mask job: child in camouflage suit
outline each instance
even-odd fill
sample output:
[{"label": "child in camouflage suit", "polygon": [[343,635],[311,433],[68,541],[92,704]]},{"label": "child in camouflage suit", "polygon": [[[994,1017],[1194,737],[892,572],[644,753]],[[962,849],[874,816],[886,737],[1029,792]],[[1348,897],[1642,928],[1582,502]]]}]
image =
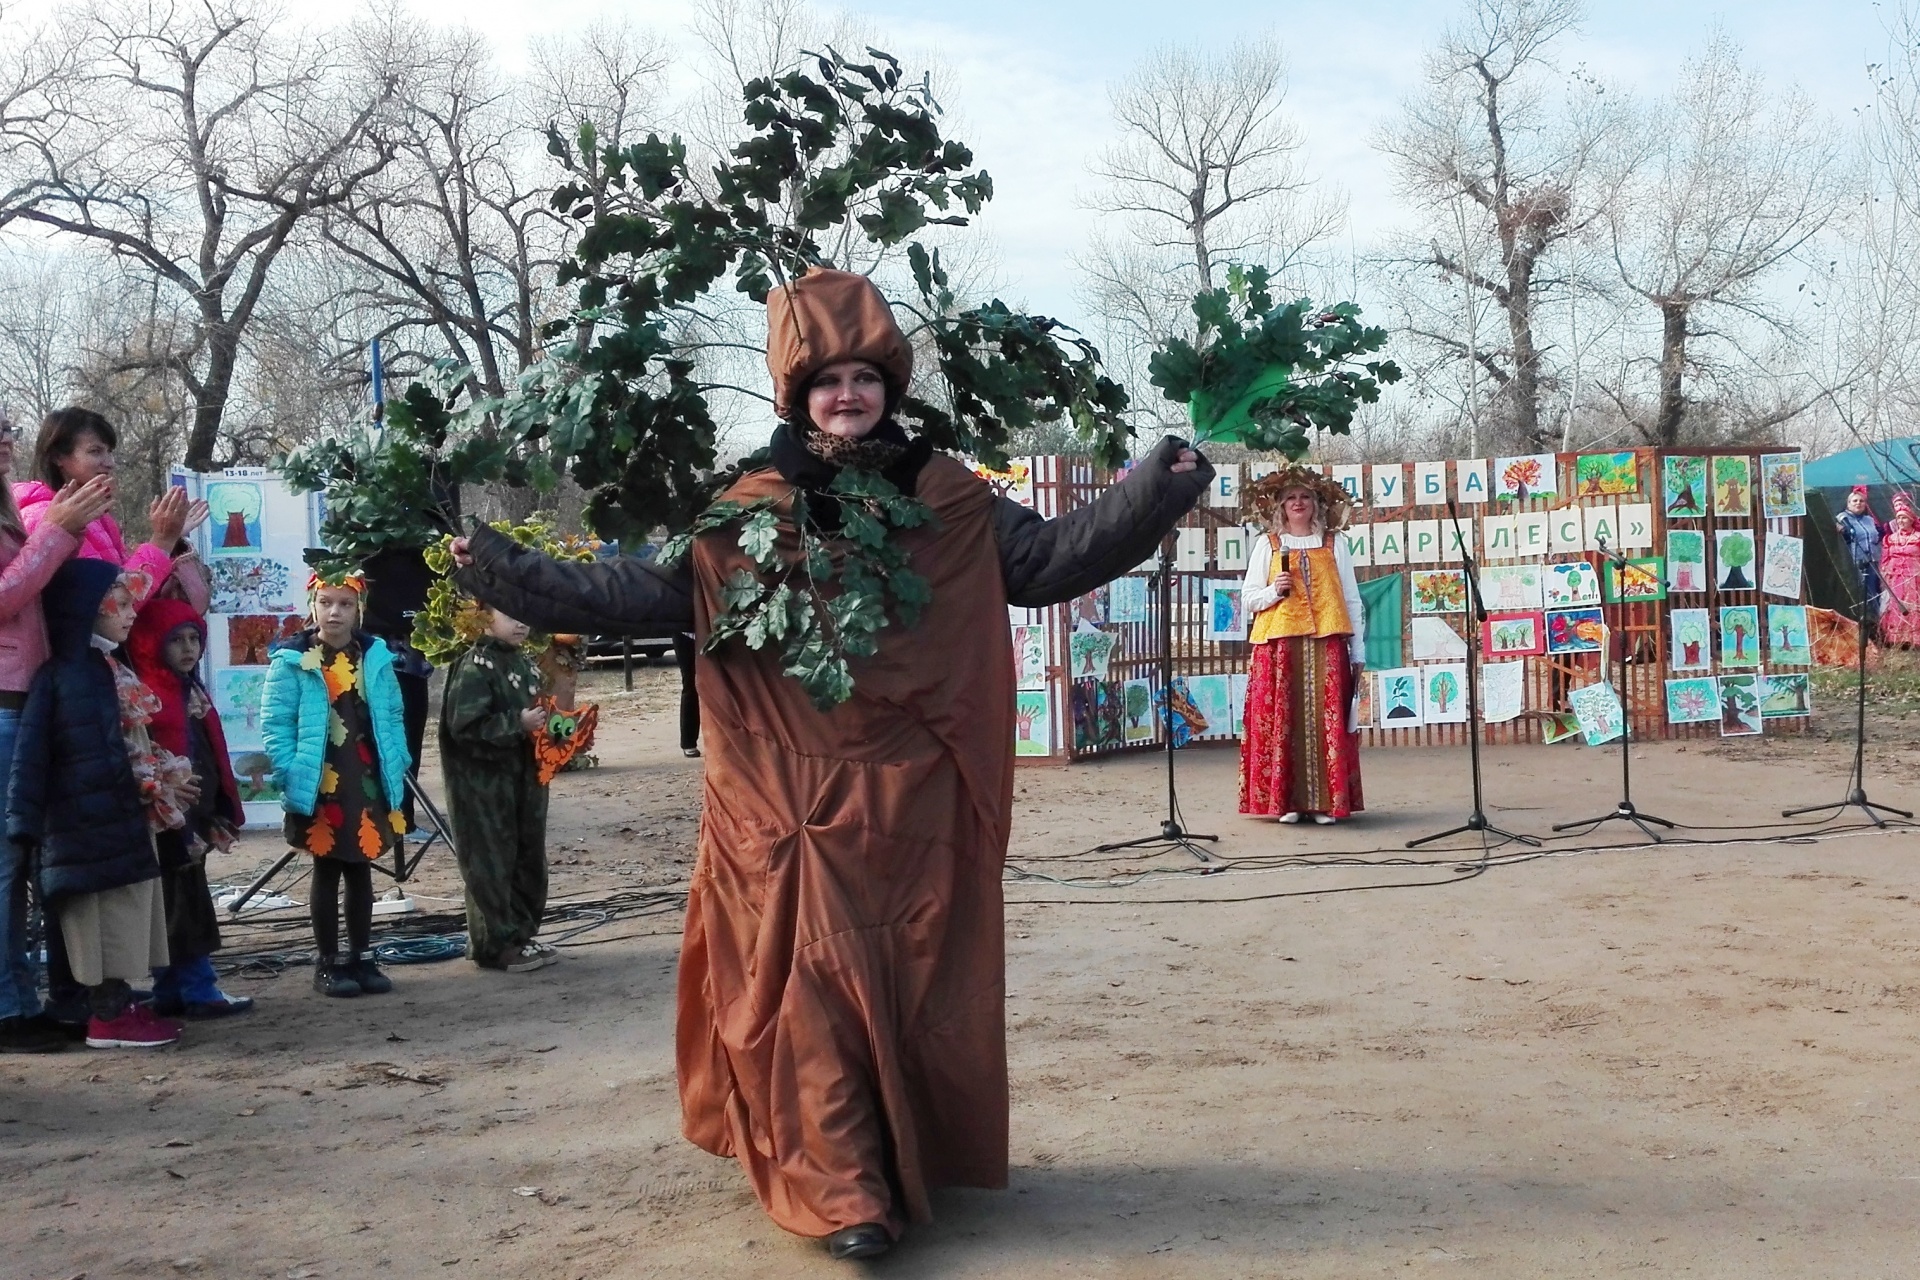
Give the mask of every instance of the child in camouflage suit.
[{"label": "child in camouflage suit", "polygon": [[442,765],[459,866],[465,884],[469,958],[482,967],[524,973],[555,962],[558,953],[533,938],[540,926],[548,888],[544,843],[549,794],[539,779],[531,737],[545,725],[548,714],[534,704],[542,683],[536,666],[523,650],[529,627],[497,611],[483,610],[485,634],[449,666],[439,726]]}]

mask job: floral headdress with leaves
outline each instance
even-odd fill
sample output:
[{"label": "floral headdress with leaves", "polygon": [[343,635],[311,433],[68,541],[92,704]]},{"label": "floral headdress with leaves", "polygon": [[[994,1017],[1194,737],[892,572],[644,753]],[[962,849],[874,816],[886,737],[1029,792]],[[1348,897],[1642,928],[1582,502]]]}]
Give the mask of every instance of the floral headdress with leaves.
[{"label": "floral headdress with leaves", "polygon": [[306,597],[308,616],[311,621],[315,616],[318,592],[324,589],[348,589],[355,593],[360,610],[364,612],[366,584],[365,576],[356,572],[329,572],[316,570],[310,574],[306,587]]},{"label": "floral headdress with leaves", "polygon": [[1328,534],[1346,527],[1351,511],[1351,497],[1346,488],[1311,466],[1295,463],[1260,478],[1242,490],[1242,505],[1262,526],[1275,527],[1280,519],[1280,501],[1288,489],[1304,488],[1312,492],[1319,502],[1323,527]]}]

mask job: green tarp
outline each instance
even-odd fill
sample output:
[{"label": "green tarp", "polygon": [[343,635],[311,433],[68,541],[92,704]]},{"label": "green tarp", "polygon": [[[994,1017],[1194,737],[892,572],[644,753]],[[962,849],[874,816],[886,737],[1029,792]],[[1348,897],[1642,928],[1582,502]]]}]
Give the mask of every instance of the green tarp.
[{"label": "green tarp", "polygon": [[1397,573],[1360,581],[1358,585],[1364,609],[1366,634],[1366,664],[1369,669],[1382,670],[1400,668],[1403,664],[1402,632],[1405,594],[1403,575]]}]

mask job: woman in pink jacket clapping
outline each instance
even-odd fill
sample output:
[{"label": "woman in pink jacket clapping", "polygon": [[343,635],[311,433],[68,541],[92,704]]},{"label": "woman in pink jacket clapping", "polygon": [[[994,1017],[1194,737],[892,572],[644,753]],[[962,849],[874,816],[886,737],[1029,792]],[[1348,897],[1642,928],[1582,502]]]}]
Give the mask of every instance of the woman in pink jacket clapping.
[{"label": "woman in pink jacket clapping", "polygon": [[[115,517],[105,511],[86,526],[78,553],[81,557],[100,559],[146,574],[158,592],[173,578],[177,593],[204,616],[211,602],[206,581],[196,562],[188,573],[175,573],[178,563],[195,559],[195,553],[181,540],[208,517],[205,502],[189,502],[183,489],[169,487],[149,507],[151,540],[129,551]],[[85,408],[65,408],[49,414],[42,422],[34,457],[35,478],[12,487],[24,528],[31,534],[45,519],[58,490],[75,481],[84,484],[103,476],[111,487],[118,436],[105,417]]]},{"label": "woman in pink jacket clapping", "polygon": [[[27,532],[4,481],[14,458],[15,427],[0,409],[0,795],[10,772],[22,706],[34,675],[49,653],[39,597],[43,588],[59,566],[74,555],[93,522],[107,517],[113,497],[110,475],[67,481],[41,505],[37,527]],[[43,1016],[33,970],[27,958],[27,870],[21,847],[0,839],[0,1053],[49,1051],[64,1047],[68,1038]]]}]

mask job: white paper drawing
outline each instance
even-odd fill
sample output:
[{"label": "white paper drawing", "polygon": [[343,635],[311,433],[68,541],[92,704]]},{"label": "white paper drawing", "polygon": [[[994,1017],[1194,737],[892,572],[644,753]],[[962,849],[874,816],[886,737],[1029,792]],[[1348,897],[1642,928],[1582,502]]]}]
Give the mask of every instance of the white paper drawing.
[{"label": "white paper drawing", "polygon": [[1524,661],[1484,663],[1478,672],[1483,717],[1486,723],[1506,723],[1518,718],[1524,711],[1525,677],[1526,665]]},{"label": "white paper drawing", "polygon": [[1762,589],[1766,594],[1796,600],[1800,599],[1804,553],[1804,542],[1797,536],[1768,532],[1766,539],[1762,583]]},{"label": "white paper drawing", "polygon": [[1411,657],[1415,662],[1464,660],[1467,651],[1464,639],[1443,617],[1431,615],[1414,615],[1411,619]]}]

